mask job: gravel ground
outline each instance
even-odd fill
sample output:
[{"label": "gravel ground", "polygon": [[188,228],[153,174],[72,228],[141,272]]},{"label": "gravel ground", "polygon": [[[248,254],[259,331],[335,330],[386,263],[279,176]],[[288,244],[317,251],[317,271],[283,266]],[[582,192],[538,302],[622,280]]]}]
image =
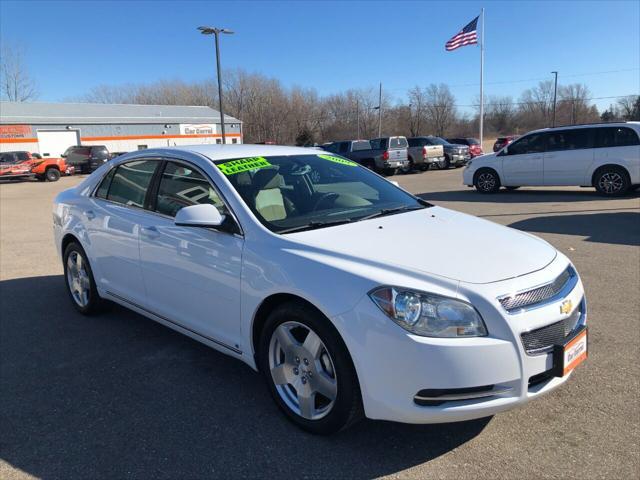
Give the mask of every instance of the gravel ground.
[{"label": "gravel ground", "polygon": [[[57,192],[78,183],[79,178],[64,178],[53,184],[32,182],[0,184],[0,478],[203,478],[207,477],[354,478],[388,477],[393,478],[638,478],[640,471],[640,425],[639,391],[640,333],[640,198],[637,194],[623,199],[601,199],[590,189],[567,188],[559,189],[528,188],[486,197],[461,185],[461,169],[395,177],[407,189],[437,204],[540,235],[572,259],[584,279],[589,305],[590,357],[564,387],[519,409],[482,420],[455,424],[419,426],[367,421],[330,438],[313,437],[294,428],[276,409],[258,375],[246,366],[147,319],[118,307],[96,318],[84,318],[75,313],[65,293],[61,265],[52,244],[51,201]],[[447,253],[447,246],[430,245]]]}]

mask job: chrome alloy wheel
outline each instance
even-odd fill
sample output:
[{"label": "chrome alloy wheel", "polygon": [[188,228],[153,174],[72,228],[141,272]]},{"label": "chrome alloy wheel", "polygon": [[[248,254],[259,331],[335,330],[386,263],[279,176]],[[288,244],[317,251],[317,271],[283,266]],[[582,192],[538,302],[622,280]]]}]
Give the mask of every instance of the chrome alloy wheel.
[{"label": "chrome alloy wheel", "polygon": [[283,323],[276,328],[272,335],[269,346],[269,368],[276,390],[280,397],[291,410],[307,420],[319,420],[328,414],[334,406],[337,395],[337,377],[333,361],[326,347],[318,335],[306,325],[291,321]]},{"label": "chrome alloy wheel", "polygon": [[490,191],[494,189],[496,185],[496,179],[494,175],[490,173],[481,173],[478,177],[477,184],[482,190],[486,191]]},{"label": "chrome alloy wheel", "polygon": [[613,171],[614,172],[607,172],[600,176],[598,183],[599,186],[602,191],[608,194],[614,194],[622,190],[624,184],[624,180],[621,175],[617,172]]},{"label": "chrome alloy wheel", "polygon": [[81,254],[77,251],[73,251],[68,255],[67,262],[67,280],[70,291],[75,302],[81,307],[85,307],[89,304],[90,284],[90,280],[85,267],[85,263]]}]

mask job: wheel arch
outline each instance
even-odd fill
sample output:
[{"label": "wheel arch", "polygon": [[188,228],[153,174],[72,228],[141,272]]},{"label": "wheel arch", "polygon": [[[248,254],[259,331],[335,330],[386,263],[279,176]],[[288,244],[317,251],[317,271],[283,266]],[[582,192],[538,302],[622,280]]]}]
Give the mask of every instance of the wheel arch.
[{"label": "wheel arch", "polygon": [[83,249],[84,251],[84,246],[83,246],[81,241],[77,238],[77,236],[72,233],[66,233],[63,237],[61,241],[61,254],[64,255],[64,253],[68,245],[73,242],[78,243]]},{"label": "wheel arch", "polygon": [[623,165],[616,163],[609,162],[596,167],[591,175],[591,186],[595,187],[596,181],[596,177],[601,171],[605,169],[614,167],[622,170],[626,175],[629,182],[631,177],[627,168]]},{"label": "wheel arch", "polygon": [[[257,359],[257,350],[262,330],[270,314],[281,305],[290,302],[298,302],[316,311],[326,319],[328,324],[333,329],[340,340],[345,346],[350,358],[351,354],[345,341],[336,326],[330,319],[330,317],[312,302],[296,294],[283,292],[271,294],[262,301],[256,310],[251,323],[251,346],[255,364],[257,369],[259,369],[259,363]],[[356,365],[351,357],[352,364]]]}]

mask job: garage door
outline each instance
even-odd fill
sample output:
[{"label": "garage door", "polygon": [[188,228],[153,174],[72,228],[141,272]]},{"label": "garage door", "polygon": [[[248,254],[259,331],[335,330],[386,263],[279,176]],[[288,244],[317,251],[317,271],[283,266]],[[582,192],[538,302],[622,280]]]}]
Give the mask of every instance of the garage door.
[{"label": "garage door", "polygon": [[79,135],[77,130],[65,130],[63,131],[37,131],[37,135],[39,148],[39,153],[44,157],[59,157],[69,146],[79,145]]}]

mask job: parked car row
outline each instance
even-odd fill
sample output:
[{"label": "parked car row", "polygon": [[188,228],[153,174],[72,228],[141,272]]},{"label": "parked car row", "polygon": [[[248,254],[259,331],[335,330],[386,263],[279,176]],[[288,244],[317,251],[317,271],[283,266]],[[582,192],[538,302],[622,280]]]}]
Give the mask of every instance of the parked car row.
[{"label": "parked car row", "polygon": [[497,193],[502,186],[511,191],[522,186],[571,186],[594,187],[601,194],[608,196],[620,196],[640,186],[640,122],[621,122],[615,123],[580,125],[543,129],[530,132],[501,148],[498,152],[478,157],[469,163],[463,174],[464,184],[475,187],[480,193]]},{"label": "parked car row", "polygon": [[[442,138],[433,136],[424,136],[407,138],[403,136],[391,136],[367,140],[350,140],[333,142],[320,146],[324,150],[341,155],[379,173],[386,175],[392,175],[400,171],[407,173],[416,169],[426,171],[433,165],[441,169],[464,166],[472,157],[483,154],[476,139],[459,139],[465,143],[453,144]],[[472,154],[471,144],[474,148]]]},{"label": "parked car row", "polygon": [[27,151],[9,151],[0,154],[0,179],[23,179],[35,177],[37,180],[55,182],[63,175],[70,175],[74,173],[75,169],[72,165],[67,165],[63,158],[43,158],[38,154],[33,154]]}]

